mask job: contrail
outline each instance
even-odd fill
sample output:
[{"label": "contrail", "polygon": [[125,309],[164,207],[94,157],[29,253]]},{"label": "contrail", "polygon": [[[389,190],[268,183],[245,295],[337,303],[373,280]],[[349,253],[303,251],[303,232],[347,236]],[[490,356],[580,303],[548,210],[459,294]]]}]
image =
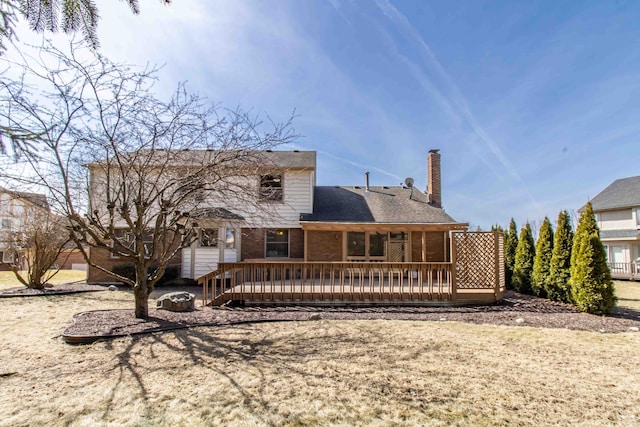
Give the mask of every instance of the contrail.
[{"label": "contrail", "polygon": [[[404,15],[400,12],[387,0],[376,0],[376,4],[383,14],[404,32],[410,40],[417,44],[423,57],[433,66],[437,75],[443,82],[447,89],[448,94],[437,88],[431,83],[425,88],[430,92],[436,91],[440,102],[444,103],[448,112],[463,118],[475,135],[486,145],[506,171],[514,178],[523,183],[522,179],[513,165],[505,155],[497,144],[478,123],[471,111],[466,100],[456,85],[442,66],[429,46]],[[409,58],[403,58],[404,62],[408,62]]]}]

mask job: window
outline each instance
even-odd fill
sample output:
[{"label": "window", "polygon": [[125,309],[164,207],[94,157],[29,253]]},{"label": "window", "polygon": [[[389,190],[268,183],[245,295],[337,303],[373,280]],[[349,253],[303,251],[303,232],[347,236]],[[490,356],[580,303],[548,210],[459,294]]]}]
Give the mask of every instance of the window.
[{"label": "window", "polygon": [[265,257],[289,257],[289,230],[285,229],[275,229],[273,230],[266,230],[266,239]]},{"label": "window", "polygon": [[[133,250],[135,246],[135,242],[133,234],[129,229],[114,229],[114,236],[115,238],[112,243],[114,249],[121,255],[127,255],[127,249]],[[118,257],[118,255],[112,253],[112,257]]]},{"label": "window", "polygon": [[14,260],[13,252],[11,251],[0,251],[0,261],[4,262],[5,263],[12,263]]},{"label": "window", "polygon": [[367,257],[380,259],[386,257],[386,251],[387,233],[367,232],[347,232],[347,257],[359,258],[363,258]]},{"label": "window", "polygon": [[0,229],[6,230],[10,230],[11,228],[11,219],[7,218],[2,218],[0,222]]},{"label": "window", "polygon": [[347,256],[361,257],[365,257],[365,232],[348,232],[347,235],[348,246],[347,249]]},{"label": "window", "polygon": [[225,248],[228,249],[234,249],[235,247],[235,230],[233,229],[226,229],[225,236]]},{"label": "window", "polygon": [[218,228],[203,228],[200,231],[199,247],[218,247]]},{"label": "window", "polygon": [[385,245],[387,238],[387,234],[375,233],[370,233],[369,255],[372,257],[381,257],[385,256]]},{"label": "window", "polygon": [[[117,239],[112,242],[113,247],[117,250],[118,254],[112,254],[112,258],[117,258],[120,256],[125,256],[129,255],[127,250],[136,250],[135,239],[133,232],[129,229],[114,229],[114,235]],[[143,238],[143,243],[144,253],[147,258],[152,256],[153,246],[152,236],[146,234]]]},{"label": "window", "polygon": [[636,209],[636,225],[640,227],[640,209]]},{"label": "window", "polygon": [[259,196],[261,201],[283,201],[282,175],[262,175],[260,178],[260,192]]}]

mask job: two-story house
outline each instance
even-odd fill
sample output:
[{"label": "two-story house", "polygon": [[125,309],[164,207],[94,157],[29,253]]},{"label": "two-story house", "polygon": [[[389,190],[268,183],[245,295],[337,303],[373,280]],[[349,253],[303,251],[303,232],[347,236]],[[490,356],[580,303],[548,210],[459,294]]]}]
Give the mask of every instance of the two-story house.
[{"label": "two-story house", "polygon": [[46,195],[34,193],[13,191],[0,187],[0,270],[10,270],[9,264],[14,262],[19,254],[16,253],[16,249],[11,242],[14,235],[22,231],[26,220],[31,215],[37,215],[38,212],[49,212],[49,205],[45,196]]},{"label": "two-story house", "polygon": [[[441,208],[440,155],[437,150],[430,150],[427,160],[428,190],[423,192],[412,186],[412,180],[404,186],[369,186],[367,174],[361,186],[316,186],[316,151],[269,151],[260,154],[270,170],[245,178],[251,183],[257,202],[234,206],[234,202],[208,199],[190,214],[198,222],[198,237],[191,246],[182,249],[179,259],[174,260],[174,264],[179,263],[182,278],[196,279],[216,269],[219,262],[288,260],[292,261],[443,262],[449,259],[449,230],[466,230],[467,224],[457,222]],[[107,254],[105,250],[93,249],[90,257],[109,269],[121,261]],[[90,267],[89,282],[103,282],[112,280],[104,273]],[[94,176],[90,182],[100,182]]]},{"label": "two-story house", "polygon": [[[213,305],[233,301],[305,301],[338,303],[399,302],[411,304],[461,304],[467,302],[496,302],[504,294],[504,277],[501,233],[466,233],[468,224],[455,221],[442,207],[440,156],[439,150],[429,150],[426,161],[427,189],[423,192],[413,186],[414,180],[408,177],[401,186],[370,186],[368,173],[364,174],[361,185],[349,186],[316,186],[316,153],[312,151],[277,151],[265,150],[252,154],[261,166],[232,177],[242,182],[243,194],[250,198],[238,199],[212,188],[204,192],[187,215],[198,236],[189,247],[182,248],[172,263],[179,266],[182,278],[196,280],[203,285],[203,298]],[[107,269],[122,261],[110,255],[107,249],[92,248],[90,255],[93,262]],[[217,156],[216,152],[190,151],[183,155],[180,167],[187,167],[201,156]],[[90,191],[92,212],[105,212],[97,183]],[[113,280],[98,269],[90,268],[88,282],[102,282]],[[99,168],[90,168],[90,182],[100,183]],[[174,176],[172,160],[161,176]]]},{"label": "two-story house", "polygon": [[640,176],[616,180],[594,197],[591,201],[600,231],[600,236],[605,248],[610,269],[613,277],[620,278],[640,278]]}]

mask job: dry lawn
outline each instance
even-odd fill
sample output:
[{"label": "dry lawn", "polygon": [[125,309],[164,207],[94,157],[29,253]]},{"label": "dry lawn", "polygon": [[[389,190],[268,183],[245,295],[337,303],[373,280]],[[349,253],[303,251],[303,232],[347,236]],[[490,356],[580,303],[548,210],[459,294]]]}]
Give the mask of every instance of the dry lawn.
[{"label": "dry lawn", "polygon": [[126,338],[75,347],[63,343],[59,336],[73,314],[83,310],[133,307],[131,294],[121,291],[58,296],[0,299],[0,426],[66,425],[79,426],[110,425],[148,426],[249,425],[492,425],[638,425],[640,421],[640,333],[605,334],[554,329],[478,325],[449,322],[383,321],[318,321],[253,324],[220,328],[203,327],[137,338]]},{"label": "dry lawn", "polygon": [[[82,281],[86,280],[86,272],[77,270],[60,270],[49,282],[54,285]],[[0,291],[16,287],[21,287],[23,286],[16,278],[13,272],[9,271],[0,271]],[[26,272],[24,272],[24,276],[26,277]]]},{"label": "dry lawn", "polygon": [[640,311],[640,282],[622,281],[614,281],[615,288],[618,299],[617,305],[623,307],[629,308]]}]

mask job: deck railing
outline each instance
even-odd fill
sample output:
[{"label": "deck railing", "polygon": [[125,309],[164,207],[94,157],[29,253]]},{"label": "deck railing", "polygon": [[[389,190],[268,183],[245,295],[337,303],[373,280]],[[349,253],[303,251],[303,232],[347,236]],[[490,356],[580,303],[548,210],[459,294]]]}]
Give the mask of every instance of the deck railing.
[{"label": "deck railing", "polygon": [[635,280],[640,279],[640,263],[636,262],[622,262],[624,263],[616,262],[609,262],[608,265],[612,278],[617,279],[624,279]]},{"label": "deck railing", "polygon": [[250,300],[254,302],[294,302],[298,301],[315,302],[340,302],[429,301],[449,301],[453,299],[455,286],[451,271],[451,263],[399,263],[377,262],[240,262],[236,263],[220,263],[217,270],[199,278],[198,282],[203,286],[203,298],[205,303],[221,304],[228,301]]}]

